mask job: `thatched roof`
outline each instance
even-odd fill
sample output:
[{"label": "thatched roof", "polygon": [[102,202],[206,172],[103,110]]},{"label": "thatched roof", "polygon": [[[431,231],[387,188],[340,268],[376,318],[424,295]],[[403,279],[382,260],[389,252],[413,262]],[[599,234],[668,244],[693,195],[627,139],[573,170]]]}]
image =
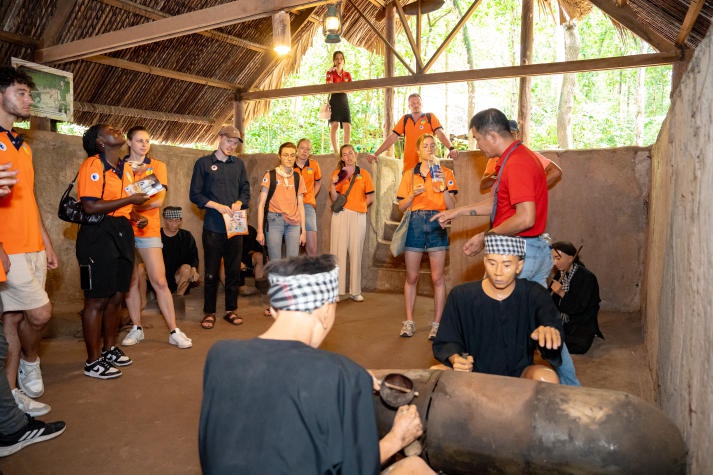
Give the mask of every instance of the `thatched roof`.
[{"label": "thatched roof", "polygon": [[[298,6],[290,10],[293,52],[286,59],[278,59],[271,48],[272,27],[270,14],[255,15],[244,21],[204,31],[117,49],[103,54],[46,64],[74,73],[74,122],[84,125],[107,121],[124,129],[139,122],[146,126],[157,140],[171,143],[212,142],[219,127],[233,119],[233,101],[236,91],[279,89],[283,77],[299,68],[300,60],[318,32],[327,4],[294,0],[278,0],[263,7],[254,0],[242,0],[240,4],[273,10],[283,3]],[[38,62],[38,52],[52,45],[62,45],[103,34],[234,2],[217,0],[16,0],[0,4],[0,18],[4,19],[0,39],[0,63],[9,64],[11,56]],[[627,14],[613,17],[625,26],[641,29],[659,39],[656,47],[673,46],[686,23],[693,23],[680,48],[695,48],[707,32],[713,13],[713,0],[705,0],[700,13],[686,20],[692,2],[688,0],[618,0],[619,7],[611,0],[592,0],[612,16],[611,10],[619,9]],[[384,45],[356,9],[383,33],[384,28],[382,0],[350,0],[343,3],[344,36],[350,43],[378,52],[384,52]],[[252,101],[247,103],[245,115],[246,120],[266,112],[267,102]]]}]

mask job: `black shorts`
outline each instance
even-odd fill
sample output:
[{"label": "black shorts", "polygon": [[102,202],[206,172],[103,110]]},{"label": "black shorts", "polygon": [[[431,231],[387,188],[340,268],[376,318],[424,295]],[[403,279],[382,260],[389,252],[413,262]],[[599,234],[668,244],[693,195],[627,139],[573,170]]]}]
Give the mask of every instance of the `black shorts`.
[{"label": "black shorts", "polygon": [[80,266],[89,265],[90,269],[92,289],[84,289],[85,298],[107,298],[118,292],[128,292],[130,285],[134,262],[134,233],[130,223],[125,217],[118,217],[106,216],[99,224],[91,225],[82,225],[79,230],[76,243],[76,256]]},{"label": "black shorts", "polygon": [[333,93],[330,97],[331,115],[329,121],[330,123],[334,122],[345,123],[351,123],[350,112],[348,100],[346,93]]}]

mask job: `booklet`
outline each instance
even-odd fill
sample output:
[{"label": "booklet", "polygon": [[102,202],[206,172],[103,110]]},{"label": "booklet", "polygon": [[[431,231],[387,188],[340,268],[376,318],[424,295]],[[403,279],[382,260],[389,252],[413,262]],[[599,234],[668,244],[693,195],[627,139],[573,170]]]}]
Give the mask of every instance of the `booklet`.
[{"label": "booklet", "polygon": [[142,179],[135,182],[125,187],[126,195],[132,195],[136,193],[145,193],[149,196],[152,196],[165,189],[164,185],[160,183],[156,175],[152,174]]},{"label": "booklet", "polygon": [[228,214],[224,212],[223,217],[225,222],[227,235],[229,239],[237,235],[247,235],[248,233],[247,210],[234,211],[232,217]]}]

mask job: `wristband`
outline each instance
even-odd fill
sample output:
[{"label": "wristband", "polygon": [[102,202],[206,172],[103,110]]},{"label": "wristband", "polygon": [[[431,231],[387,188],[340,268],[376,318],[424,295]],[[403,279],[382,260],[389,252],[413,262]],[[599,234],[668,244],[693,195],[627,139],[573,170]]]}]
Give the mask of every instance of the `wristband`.
[{"label": "wristband", "polygon": [[449,146],[449,151],[452,151],[456,149],[454,148],[456,147],[452,146],[450,148]]}]

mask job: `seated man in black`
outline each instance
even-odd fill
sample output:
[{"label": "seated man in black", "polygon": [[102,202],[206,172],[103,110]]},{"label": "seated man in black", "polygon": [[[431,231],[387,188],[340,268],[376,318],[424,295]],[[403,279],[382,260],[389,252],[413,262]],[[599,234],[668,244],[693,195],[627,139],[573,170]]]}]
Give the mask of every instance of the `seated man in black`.
[{"label": "seated man in black", "polygon": [[522,269],[526,246],[523,238],[486,233],[484,259],[486,277],[484,280],[462,284],[453,288],[447,299],[442,320],[433,344],[434,357],[454,370],[479,372],[505,376],[522,377],[559,383],[555,371],[543,365],[533,365],[533,353],[538,346],[544,359],[556,366],[561,364],[560,352],[562,327],[559,315],[547,291],[539,284],[515,277]]},{"label": "seated man in black", "polygon": [[182,221],[182,207],[168,206],[163,209],[164,226],[161,230],[161,237],[163,245],[162,249],[166,272],[166,279],[172,294],[181,296],[187,294],[190,288],[198,285],[200,278],[198,271],[199,260],[197,247],[193,235],[188,231],[180,228]]},{"label": "seated man in black", "polygon": [[[255,293],[261,288],[264,293],[266,290],[266,282],[264,274],[264,264],[266,259],[264,247],[257,242],[257,230],[249,224],[248,229],[248,235],[244,237],[241,262],[241,269],[239,281],[239,289],[240,295],[251,295]],[[245,277],[254,277],[255,283],[255,287],[247,287]],[[224,270],[221,266],[221,282]]]},{"label": "seated man in black", "polygon": [[554,302],[560,312],[563,324],[565,342],[570,352],[574,354],[582,354],[587,352],[591,346],[595,337],[604,338],[599,328],[598,321],[598,315],[600,299],[598,282],[596,276],[586,268],[579,258],[578,252],[571,242],[559,241],[552,244],[552,251],[556,272],[550,286]]},{"label": "seated man in black", "polygon": [[[368,372],[344,356],[317,349],[334,324],[338,285],[338,272],[333,255],[323,255],[318,257],[298,257],[270,262],[266,267],[270,285],[269,294],[275,323],[264,333],[252,340],[227,340],[216,343],[208,353],[204,374],[203,395],[199,429],[199,450],[203,474],[378,474],[382,463],[422,434],[421,421],[414,405],[398,411],[391,431],[379,442],[372,396],[373,381]],[[414,470],[407,473],[434,473],[421,458],[412,455],[389,467],[390,474],[397,473],[399,468]]]}]

